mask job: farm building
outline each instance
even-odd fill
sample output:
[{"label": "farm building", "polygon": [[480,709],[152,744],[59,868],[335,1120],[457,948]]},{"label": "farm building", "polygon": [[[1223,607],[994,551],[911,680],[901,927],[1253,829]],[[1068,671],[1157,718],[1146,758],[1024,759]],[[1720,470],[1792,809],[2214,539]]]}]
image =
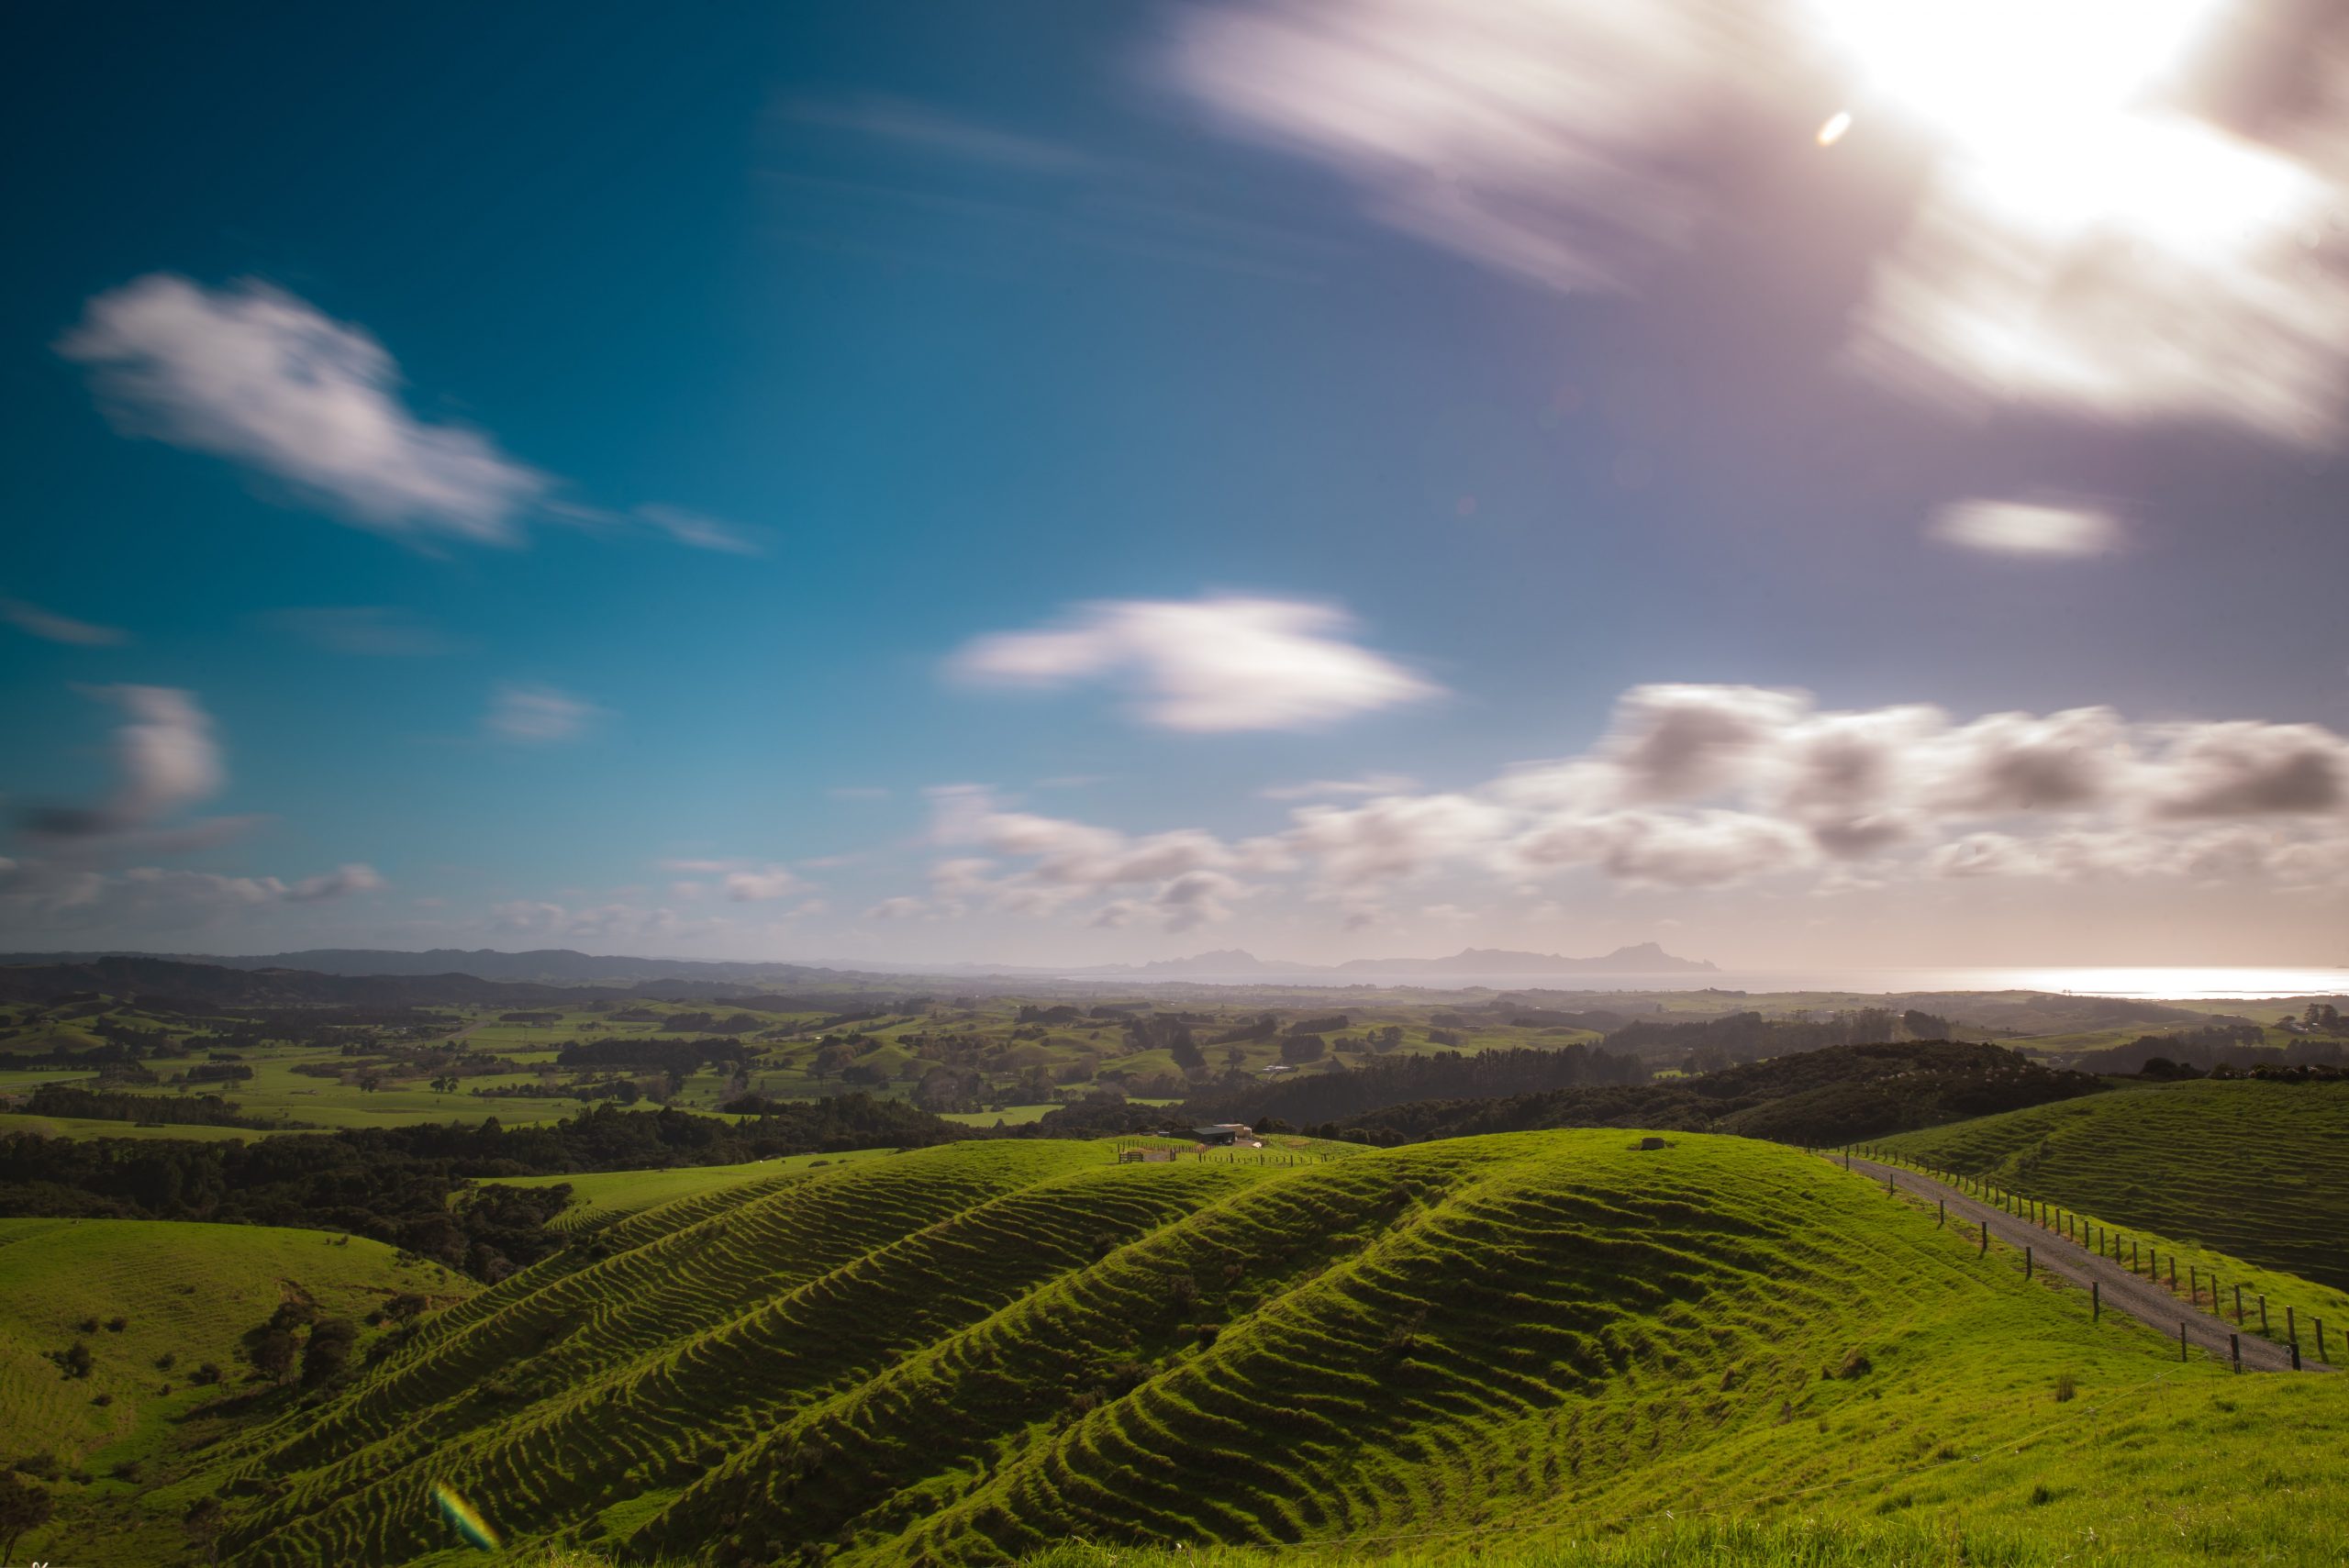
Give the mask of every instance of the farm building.
[{"label": "farm building", "polygon": [[1191,1130],[1196,1141],[1210,1147],[1230,1147],[1241,1142],[1253,1142],[1255,1135],[1252,1129],[1246,1124],[1210,1124],[1194,1127]]}]

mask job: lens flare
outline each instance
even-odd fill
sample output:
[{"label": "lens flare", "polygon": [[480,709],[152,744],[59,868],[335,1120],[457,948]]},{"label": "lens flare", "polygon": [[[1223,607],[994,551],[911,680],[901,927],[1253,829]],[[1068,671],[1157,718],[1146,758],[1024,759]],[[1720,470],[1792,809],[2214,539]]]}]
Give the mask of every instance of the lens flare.
[{"label": "lens flare", "polygon": [[1831,147],[1843,137],[1853,124],[1853,117],[1849,111],[1838,111],[1828,118],[1820,128],[1816,134],[1817,144],[1822,147]]},{"label": "lens flare", "polygon": [[498,1537],[484,1517],[471,1505],[451,1487],[444,1484],[434,1484],[432,1495],[443,1519],[451,1526],[469,1545],[483,1551],[496,1551],[499,1546]]}]

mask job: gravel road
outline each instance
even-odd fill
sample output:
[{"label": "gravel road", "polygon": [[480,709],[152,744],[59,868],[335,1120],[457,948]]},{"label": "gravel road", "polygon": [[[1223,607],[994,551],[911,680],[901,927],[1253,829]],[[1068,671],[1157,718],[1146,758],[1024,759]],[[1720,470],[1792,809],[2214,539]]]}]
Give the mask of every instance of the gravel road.
[{"label": "gravel road", "polygon": [[[2247,1371],[2289,1372],[2292,1354],[2288,1347],[2243,1330],[2216,1316],[2188,1305],[2167,1287],[2062,1236],[1968,1195],[1937,1178],[1854,1156],[1848,1167],[1883,1183],[1888,1176],[1898,1189],[1946,1201],[1948,1215],[1976,1227],[1987,1225],[1993,1240],[2017,1250],[2031,1246],[2035,1268],[2047,1269],[2086,1289],[2092,1280],[2098,1284],[2105,1309],[2126,1312],[2175,1341],[2182,1323],[2188,1341],[2225,1361],[2231,1354],[2230,1335],[2240,1335],[2243,1367]],[[2303,1371],[2334,1370],[2304,1354]],[[1844,1156],[1832,1154],[1827,1157],[1843,1164]]]}]

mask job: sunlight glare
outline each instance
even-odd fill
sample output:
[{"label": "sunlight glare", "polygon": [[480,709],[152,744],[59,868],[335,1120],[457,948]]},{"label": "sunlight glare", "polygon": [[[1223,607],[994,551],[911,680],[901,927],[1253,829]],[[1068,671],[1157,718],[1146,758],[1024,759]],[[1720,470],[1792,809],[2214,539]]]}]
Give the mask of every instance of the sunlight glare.
[{"label": "sunlight glare", "polygon": [[1817,144],[1822,147],[1831,147],[1842,139],[1853,123],[1853,117],[1849,111],[1838,111],[1825,121],[1819,129],[1816,136]]}]

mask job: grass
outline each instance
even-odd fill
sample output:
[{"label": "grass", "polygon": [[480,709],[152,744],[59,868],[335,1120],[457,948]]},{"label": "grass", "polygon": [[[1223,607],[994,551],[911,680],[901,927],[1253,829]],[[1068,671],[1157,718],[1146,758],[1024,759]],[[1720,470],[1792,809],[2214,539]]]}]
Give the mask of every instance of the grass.
[{"label": "grass", "polygon": [[[402,1259],[383,1244],[312,1230],[153,1221],[0,1218],[0,1461],[46,1449],[66,1464],[103,1469],[151,1449],[163,1423],[184,1417],[223,1390],[190,1382],[207,1361],[239,1384],[239,1338],[288,1299],[308,1299],[328,1316],[362,1317],[395,1293],[412,1291],[449,1303],[478,1287],[437,1265]],[[78,1342],[93,1352],[88,1375],[70,1379],[48,1357]]]},{"label": "grass", "polygon": [[410,1344],[340,1399],[234,1438],[184,1490],[219,1487],[233,1509],[223,1561],[247,1565],[425,1561],[452,1543],[427,1500],[434,1482],[454,1485],[529,1562],[583,1545],[624,1562],[769,1562],[802,1551],[876,1562],[1093,1562],[1064,1542],[1252,1546],[1230,1568],[1300,1554],[1367,1562],[2016,1562],[2094,1559],[2338,1561],[2321,1494],[2349,1482],[2349,1379],[2232,1376],[2118,1316],[2092,1325],[2077,1293],[2024,1280],[2002,1249],[1984,1259],[1924,1211],[1791,1148],[1687,1133],[1659,1151],[1608,1129],[1457,1140],[1299,1165],[1114,1165],[1105,1145],[1044,1140],[951,1146],[718,1188],[618,1218],[565,1253],[427,1320]]},{"label": "grass", "polygon": [[643,1210],[683,1198],[700,1196],[741,1184],[818,1168],[886,1156],[889,1150],[862,1150],[827,1155],[789,1156],[739,1164],[554,1175],[497,1178],[494,1184],[534,1188],[567,1184],[573,1191],[569,1205],[551,1222],[555,1229],[566,1230],[593,1229]]},{"label": "grass", "polygon": [[[2098,1217],[2117,1229],[2148,1232],[2349,1293],[2349,1084],[2204,1081],[2135,1087],[1885,1139],[1882,1146],[1909,1159],[1989,1180],[2009,1189]],[[2349,1328],[2349,1299],[2328,1317]]]}]

